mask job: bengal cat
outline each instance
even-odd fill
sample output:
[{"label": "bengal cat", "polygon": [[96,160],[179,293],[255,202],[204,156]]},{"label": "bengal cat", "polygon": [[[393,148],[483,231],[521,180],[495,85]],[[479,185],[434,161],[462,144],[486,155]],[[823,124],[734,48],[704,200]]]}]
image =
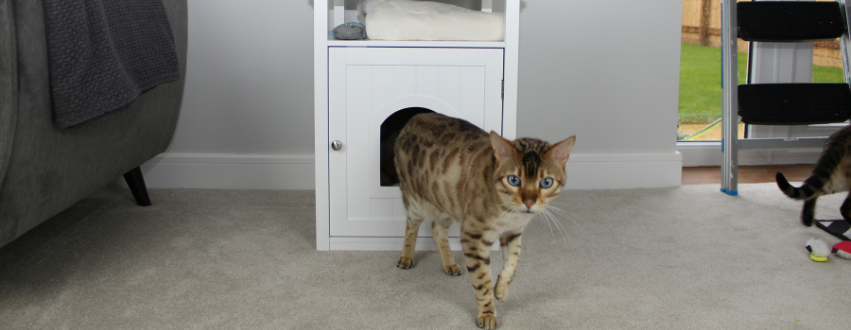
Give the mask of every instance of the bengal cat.
[{"label": "bengal cat", "polygon": [[[453,259],[447,239],[448,229],[453,222],[460,222],[462,246],[467,269],[478,303],[477,326],[487,329],[496,329],[497,319],[493,298],[504,302],[508,294],[508,287],[514,277],[520,255],[522,231],[535,215],[546,210],[548,203],[560,193],[566,182],[565,165],[575,143],[575,135],[553,145],[533,138],[521,138],[514,141],[506,140],[494,132],[488,133],[466,121],[434,113],[415,115],[402,129],[395,143],[395,161],[407,214],[404,247],[397,263],[398,268],[407,269],[413,267],[413,254],[419,226],[424,219],[431,219],[433,238],[438,248],[444,272],[456,277],[463,272]],[[490,270],[490,252],[492,244],[499,239],[504,260],[504,267],[493,286]]]},{"label": "bengal cat", "polygon": [[[791,186],[783,174],[778,172],[775,177],[779,187],[788,197],[799,200],[804,200],[801,216],[802,223],[806,226],[812,226],[814,219],[815,208],[818,197],[839,192],[849,191],[851,184],[851,126],[847,126],[831,135],[827,141],[810,177],[806,179],[801,187],[797,188]],[[845,221],[851,222],[851,195],[848,195],[839,209]]]}]

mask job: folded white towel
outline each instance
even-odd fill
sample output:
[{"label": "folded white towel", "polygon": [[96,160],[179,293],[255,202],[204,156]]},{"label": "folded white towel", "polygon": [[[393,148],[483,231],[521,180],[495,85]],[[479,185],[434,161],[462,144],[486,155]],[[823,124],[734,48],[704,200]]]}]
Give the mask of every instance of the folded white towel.
[{"label": "folded white towel", "polygon": [[367,0],[359,6],[359,20],[366,25],[368,39],[385,40],[417,40],[436,41],[440,40],[459,41],[500,41],[504,39],[505,24],[504,15],[500,13],[485,13],[471,10],[453,5],[429,1],[401,0]]}]

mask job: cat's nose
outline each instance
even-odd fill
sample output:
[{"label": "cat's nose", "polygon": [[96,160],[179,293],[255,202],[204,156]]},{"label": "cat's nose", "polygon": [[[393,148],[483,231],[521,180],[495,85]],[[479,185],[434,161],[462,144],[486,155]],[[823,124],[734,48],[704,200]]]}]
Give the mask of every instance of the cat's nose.
[{"label": "cat's nose", "polygon": [[528,199],[523,201],[524,205],[526,205],[528,209],[532,209],[530,208],[534,205],[535,201],[531,199]]}]

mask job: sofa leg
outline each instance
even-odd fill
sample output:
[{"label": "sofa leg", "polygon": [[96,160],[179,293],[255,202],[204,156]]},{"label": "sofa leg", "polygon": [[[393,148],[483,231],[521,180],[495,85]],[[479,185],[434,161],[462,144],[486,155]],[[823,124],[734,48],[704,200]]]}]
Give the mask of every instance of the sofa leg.
[{"label": "sofa leg", "polygon": [[123,176],[139,206],[150,206],[151,204],[147,191],[142,172],[139,166],[124,174]]}]

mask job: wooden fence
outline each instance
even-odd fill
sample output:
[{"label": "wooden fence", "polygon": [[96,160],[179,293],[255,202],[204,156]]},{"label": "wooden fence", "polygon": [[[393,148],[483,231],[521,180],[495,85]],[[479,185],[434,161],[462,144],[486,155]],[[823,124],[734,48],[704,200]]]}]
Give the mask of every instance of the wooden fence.
[{"label": "wooden fence", "polygon": [[[707,46],[720,47],[721,43],[720,33],[721,29],[720,0],[683,0],[682,42]],[[814,49],[814,64],[819,65],[837,67],[841,67],[841,54],[838,40],[832,41],[816,42]],[[747,42],[739,41],[739,52],[747,52]],[[817,0],[820,1],[835,1],[833,0]]]}]

